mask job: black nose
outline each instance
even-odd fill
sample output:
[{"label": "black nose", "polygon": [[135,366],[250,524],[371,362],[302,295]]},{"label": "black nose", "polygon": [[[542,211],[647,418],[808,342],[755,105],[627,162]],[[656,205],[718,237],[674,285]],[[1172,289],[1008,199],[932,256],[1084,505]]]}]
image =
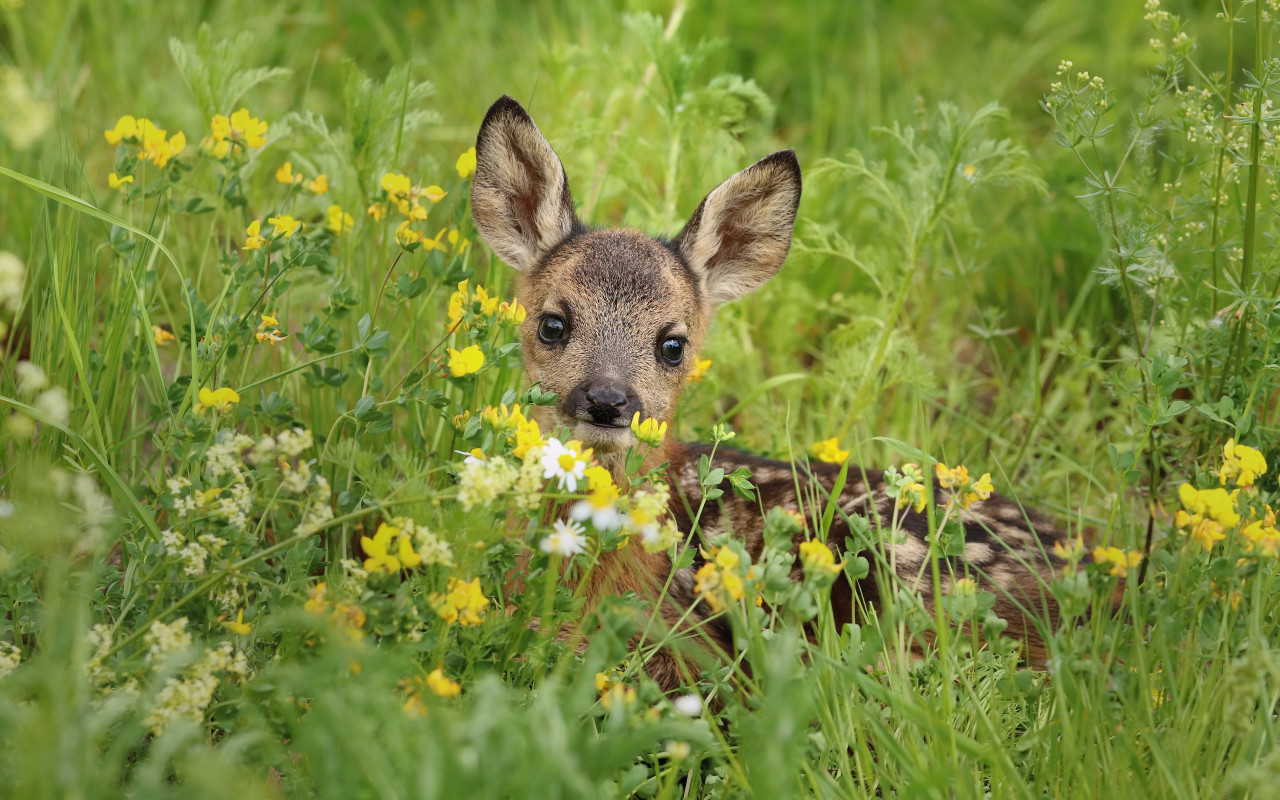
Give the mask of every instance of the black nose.
[{"label": "black nose", "polygon": [[640,404],[634,399],[634,394],[627,385],[615,381],[587,379],[571,391],[566,401],[566,409],[573,417],[603,425],[616,425],[629,419],[633,410],[638,409]]}]

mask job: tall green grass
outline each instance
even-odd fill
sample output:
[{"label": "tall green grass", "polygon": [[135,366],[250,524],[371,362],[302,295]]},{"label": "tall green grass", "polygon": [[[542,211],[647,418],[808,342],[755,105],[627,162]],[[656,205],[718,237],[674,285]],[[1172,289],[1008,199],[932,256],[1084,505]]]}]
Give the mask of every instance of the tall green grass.
[{"label": "tall green grass", "polygon": [[[1270,6],[1118,3],[735,3],[336,4],[0,2],[0,252],[1,287],[21,261],[23,286],[0,310],[0,789],[10,796],[655,797],[1111,797],[1272,797],[1277,785],[1277,561],[1244,532],[1277,503],[1277,317],[1274,23]],[[1046,671],[1028,669],[982,610],[952,603],[936,618],[903,593],[839,631],[822,610],[822,583],[759,582],[778,614],[733,611],[743,655],[732,665],[709,664],[687,687],[708,702],[688,717],[643,676],[643,660],[628,645],[648,618],[629,598],[611,599],[584,621],[581,598],[536,548],[542,518],[500,501],[464,511],[453,482],[462,449],[503,447],[478,412],[501,402],[537,402],[521,375],[511,326],[470,317],[472,329],[448,333],[448,302],[461,279],[509,299],[511,277],[470,229],[467,180],[454,171],[489,103],[505,91],[523,101],[563,159],[584,219],[670,235],[716,182],[777,147],[796,147],[806,180],[792,257],[773,283],[720,313],[704,353],[714,364],[688,391],[672,435],[705,442],[719,423],[738,432],[732,444],[786,459],[833,435],[868,467],[931,458],[992,474],[998,490],[1053,513],[1071,536],[1145,555],[1108,611],[1117,581],[1089,555],[1048,586],[1066,610]],[[244,532],[207,509],[182,518],[169,479],[231,491],[206,465],[222,428],[259,439],[298,426],[315,438],[290,464],[239,462],[251,490]],[[1234,502],[1244,520],[1207,551],[1175,525],[1179,484],[1217,487],[1227,439],[1259,449],[1271,468]],[[394,517],[409,517],[451,544],[455,565],[363,581],[340,562]],[[471,245],[400,253],[391,217],[378,224],[366,212],[388,171],[446,189],[421,231],[454,230]],[[187,136],[178,168],[137,163],[102,137],[126,113]],[[213,116],[244,107],[270,124],[266,144],[221,163],[198,153]],[[245,656],[246,675],[225,663],[197,717],[158,727],[149,715],[208,669],[221,641]],[[450,577],[478,580],[489,603],[480,626],[445,625],[434,608]],[[163,533],[227,539],[201,575],[187,575]],[[304,220],[303,235],[245,252],[246,226],[282,213]],[[488,357],[475,378],[446,378],[446,351],[476,342]],[[323,197],[274,179],[283,162],[332,184]],[[192,640],[149,658],[158,631],[184,618]],[[197,413],[201,387],[239,391],[230,411]],[[457,698],[436,697],[425,682],[436,668],[463,687]],[[322,233],[331,203],[355,217],[353,231]],[[258,343],[261,314],[277,317],[285,342]],[[986,649],[963,636],[965,619],[988,626]],[[941,622],[945,635],[920,658],[911,648]],[[304,462],[315,476],[300,493],[283,488]],[[111,171],[136,175],[123,192],[107,187]],[[39,365],[51,388],[36,387],[21,361]]]}]

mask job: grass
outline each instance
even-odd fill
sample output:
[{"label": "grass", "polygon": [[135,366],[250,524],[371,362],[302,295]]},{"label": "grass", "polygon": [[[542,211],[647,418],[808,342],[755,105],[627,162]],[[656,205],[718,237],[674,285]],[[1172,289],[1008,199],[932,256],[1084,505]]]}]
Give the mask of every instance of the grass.
[{"label": "grass", "polygon": [[[1274,519],[1278,431],[1275,92],[1270,6],[1181,4],[876,2],[609,4],[181,4],[0,1],[0,745],[0,793],[13,796],[652,797],[1274,797],[1280,776],[1276,739],[1280,654]],[[978,596],[931,616],[905,591],[838,631],[823,608],[823,580],[783,581],[791,555],[772,551],[752,583],[775,611],[730,603],[743,654],[733,665],[708,664],[686,689],[709,702],[689,716],[649,681],[630,642],[648,618],[632,599],[615,597],[583,619],[583,598],[539,549],[547,506],[568,498],[541,485],[460,503],[458,450],[509,453],[508,433],[479,418],[485,407],[540,399],[523,379],[513,326],[460,297],[465,329],[448,312],[459,280],[510,300],[511,275],[470,228],[467,178],[455,170],[489,103],[505,92],[524,102],[563,159],[583,218],[671,235],[714,184],[772,149],[795,147],[806,177],[795,242],[786,269],[760,292],[721,310],[704,353],[714,364],[688,391],[670,435],[707,442],[721,423],[738,433],[732,445],[802,462],[812,443],[835,436],[857,464],[963,463],[1027,505],[1048,509],[1071,535],[1137,555],[1114,613],[1087,613],[1119,584],[1090,554],[1047,586],[1065,610],[1046,671],[1025,668]],[[447,192],[412,229],[441,241],[404,252],[396,242],[397,210],[372,218],[388,172]],[[452,562],[363,577],[352,557],[387,523],[425,553],[447,542]],[[123,114],[150,118],[187,147],[163,167],[103,138]],[[1252,481],[1220,472],[1228,439],[1256,449],[1271,467],[1233,499],[1179,496],[1179,485],[1233,490]],[[212,153],[211,119],[243,107],[269,124],[265,144]],[[300,233],[248,250],[249,223],[286,214],[304,222]],[[447,349],[481,348],[484,368],[452,378]],[[202,408],[201,388],[237,391],[227,409]],[[1174,520],[1179,508],[1207,519],[1198,539]],[[546,630],[594,631],[582,652]],[[331,204],[353,217],[336,235],[326,225]],[[290,186],[275,177],[285,160],[307,179]],[[305,185],[323,172],[330,188],[319,196]],[[618,547],[617,535],[592,535],[593,547]],[[249,437],[237,451],[221,430]],[[108,173],[136,178],[115,191]],[[984,627],[988,648],[965,633]]]}]

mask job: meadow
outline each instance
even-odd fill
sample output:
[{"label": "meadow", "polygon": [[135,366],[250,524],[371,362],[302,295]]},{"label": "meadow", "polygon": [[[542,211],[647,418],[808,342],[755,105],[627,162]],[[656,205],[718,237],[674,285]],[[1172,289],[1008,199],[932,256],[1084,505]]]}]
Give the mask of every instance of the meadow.
[{"label": "meadow", "polygon": [[[725,0],[429,4],[0,0],[0,797],[421,798],[1280,797],[1280,482],[1280,313],[1277,4],[1109,0],[744,3]],[[588,614],[562,559],[581,575],[610,548],[674,545],[643,526],[662,523],[652,484],[612,499],[610,485],[568,490],[539,471],[540,433],[518,411],[552,400],[523,377],[511,272],[476,235],[468,207],[476,131],[488,105],[505,92],[523,102],[564,161],[581,219],[672,235],[715,183],[773,150],[795,147],[805,179],[788,265],[761,291],[721,309],[669,437],[734,446],[780,459],[921,468],[957,464],[1059,522],[1066,566],[1046,587],[1062,608],[1045,670],[1028,667],[986,592],[954,595],[933,614],[893,580],[841,630],[824,604],[832,576],[818,564],[797,584],[765,566],[721,563],[715,602],[733,622],[740,653],[665,696],[643,671],[662,639],[635,642],[650,613],[632,598],[612,598]],[[546,552],[552,509],[583,499],[617,505],[623,529],[587,528],[584,553]],[[820,503],[770,524],[823,531],[832,513]],[[868,529],[866,547],[839,566],[855,578],[874,565],[872,542],[900,532]],[[922,497],[943,533],[953,509]]]}]

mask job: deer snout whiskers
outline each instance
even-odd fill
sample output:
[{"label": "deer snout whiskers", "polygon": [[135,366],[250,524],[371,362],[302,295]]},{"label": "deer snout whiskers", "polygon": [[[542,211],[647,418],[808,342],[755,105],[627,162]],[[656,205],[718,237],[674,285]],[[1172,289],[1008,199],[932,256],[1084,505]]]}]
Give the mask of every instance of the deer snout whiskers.
[{"label": "deer snout whiskers", "polygon": [[565,411],[575,419],[609,427],[627,427],[633,414],[643,409],[634,391],[629,385],[607,378],[589,378],[579,383],[568,395],[565,402]]}]

